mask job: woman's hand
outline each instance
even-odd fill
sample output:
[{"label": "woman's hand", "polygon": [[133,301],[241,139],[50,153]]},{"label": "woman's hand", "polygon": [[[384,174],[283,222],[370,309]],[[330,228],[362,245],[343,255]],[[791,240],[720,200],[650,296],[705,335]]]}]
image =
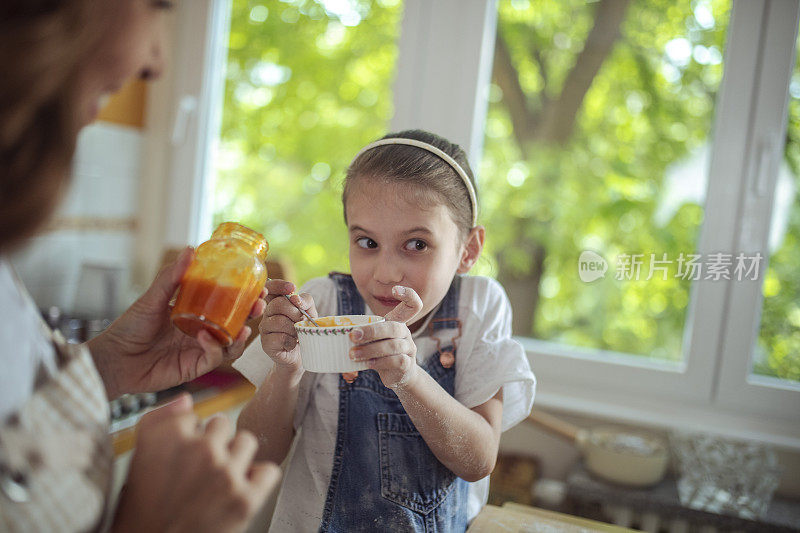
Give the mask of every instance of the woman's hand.
[{"label": "woman's hand", "polygon": [[126,484],[123,489],[112,530],[117,533],[146,531],[197,532],[242,532],[268,496],[276,488],[281,471],[275,464],[252,461],[258,446],[255,437],[249,432],[241,431],[233,435],[231,425],[226,417],[214,417],[203,429],[192,410],[192,400],[187,394],[176,401],[143,416],[138,426],[137,441]]},{"label": "woman's hand", "polygon": [[423,304],[417,293],[409,287],[395,286],[392,290],[393,295],[401,302],[385,316],[385,321],[352,330],[349,336],[355,345],[350,352],[351,359],[358,361],[366,361],[369,368],[377,371],[384,385],[389,388],[396,389],[406,384],[416,375],[418,368],[416,357],[417,350],[407,323],[414,318],[422,310]]},{"label": "woman's hand", "polygon": [[[295,285],[287,281],[275,279],[270,279],[266,286],[268,290],[266,310],[259,327],[263,351],[278,365],[294,372],[302,370],[302,365],[297,334],[294,324],[305,318],[298,308],[302,309],[314,318],[318,317],[313,298],[308,294],[294,295]],[[284,295],[290,295],[291,302],[286,299]]]},{"label": "woman's hand", "polygon": [[[88,342],[89,349],[105,384],[109,399],[124,393],[162,390],[196,378],[215,368],[224,360],[233,360],[241,355],[251,331],[248,325],[244,327],[231,346],[223,347],[207,331],[201,331],[196,338],[188,336],[173,326],[170,320],[170,301],[193,257],[192,248],[186,248],[175,262],[163,268],[145,293],[119,318],[101,334]],[[251,317],[260,316],[265,310],[264,298],[267,293],[262,292],[250,312]]]}]

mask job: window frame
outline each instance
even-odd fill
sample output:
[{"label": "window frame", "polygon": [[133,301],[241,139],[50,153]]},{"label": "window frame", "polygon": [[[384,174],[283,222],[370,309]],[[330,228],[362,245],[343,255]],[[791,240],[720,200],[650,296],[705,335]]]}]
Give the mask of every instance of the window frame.
[{"label": "window frame", "polygon": [[[754,382],[749,376],[750,360],[758,333],[764,265],[758,282],[721,281],[693,283],[684,334],[684,363],[663,364],[626,354],[588,350],[531,339],[521,339],[538,380],[537,404],[665,427],[695,427],[733,436],[756,438],[800,450],[800,387],[779,389]],[[797,0],[733,0],[722,79],[716,103],[706,205],[697,253],[761,251],[764,258],[776,172],[783,151],[789,79],[792,73],[799,7]],[[422,127],[437,131],[466,148],[476,169],[481,156],[497,20],[497,1],[405,0],[394,95],[395,113],[391,128]],[[208,193],[213,185],[209,163],[218,126],[213,107],[223,100],[215,92],[221,83],[219,49],[226,33],[231,0],[205,0],[179,9],[177,28],[206,28],[203,32],[178,29],[173,77],[176,87],[169,98],[173,116],[185,94],[197,97],[197,117],[186,122],[185,142],[175,143],[178,119],[174,119],[169,170],[170,191],[166,205],[165,243],[195,243],[209,230]],[[751,161],[763,161],[758,181],[767,189],[757,199],[747,193],[754,179]],[[767,154],[762,148],[764,139],[774,139]]]}]

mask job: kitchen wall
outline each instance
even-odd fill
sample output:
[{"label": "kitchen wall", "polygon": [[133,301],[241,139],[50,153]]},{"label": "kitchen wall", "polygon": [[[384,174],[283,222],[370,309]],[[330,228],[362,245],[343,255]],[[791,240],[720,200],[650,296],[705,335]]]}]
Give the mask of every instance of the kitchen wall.
[{"label": "kitchen wall", "polygon": [[105,106],[97,121],[81,131],[73,164],[70,188],[57,213],[46,229],[12,257],[12,261],[34,299],[41,308],[56,306],[67,312],[98,316],[107,314],[109,305],[116,312],[123,310],[141,288],[130,287],[130,275],[139,206],[140,165],[142,157],[145,84],[136,80],[126,86]]}]

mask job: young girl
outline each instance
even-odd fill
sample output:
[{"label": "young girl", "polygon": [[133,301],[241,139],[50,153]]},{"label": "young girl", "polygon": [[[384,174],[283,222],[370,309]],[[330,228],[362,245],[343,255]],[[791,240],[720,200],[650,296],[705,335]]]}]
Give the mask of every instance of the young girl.
[{"label": "young girl", "polygon": [[[239,417],[239,427],[251,430],[259,438],[259,457],[281,463],[300,429],[272,521],[271,531],[463,531],[487,500],[489,476],[496,462],[500,433],[522,420],[532,408],[535,382],[522,347],[510,338],[511,311],[505,292],[495,280],[465,275],[477,261],[484,243],[484,227],[476,225],[477,203],[472,174],[463,149],[435,135],[417,130],[388,135],[362,149],[348,168],[343,194],[344,214],[349,233],[351,275],[337,274],[311,280],[290,301],[283,297],[295,291],[293,283],[270,280],[267,311],[261,324],[261,347],[255,342],[235,364],[260,389]],[[351,376],[303,372],[294,324],[304,318],[298,307],[315,316],[343,314],[380,314],[387,321],[353,330],[351,358],[366,361],[370,369]]]}]

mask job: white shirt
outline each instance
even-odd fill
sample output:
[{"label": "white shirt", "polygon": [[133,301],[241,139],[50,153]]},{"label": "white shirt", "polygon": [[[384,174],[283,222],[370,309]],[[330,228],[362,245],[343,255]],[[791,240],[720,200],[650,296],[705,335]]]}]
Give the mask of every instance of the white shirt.
[{"label": "white shirt", "polygon": [[39,317],[39,312],[29,295],[21,289],[6,258],[0,256],[0,370],[0,422],[8,415],[22,407],[32,395],[37,371],[40,364],[44,364],[49,371],[55,371],[55,352],[51,343],[42,332],[43,323]]},{"label": "white shirt", "polygon": [[[464,275],[461,284],[458,315],[462,323],[462,334],[457,342],[455,391],[454,398],[470,409],[487,402],[503,387],[503,408],[502,431],[507,430],[524,419],[531,410],[535,391],[535,380],[523,348],[511,338],[511,308],[501,284],[489,278]],[[339,396],[338,374],[318,374],[306,372],[302,378],[294,423],[298,431],[294,451],[284,478],[270,529],[271,532],[318,531],[330,479],[337,433]],[[261,385],[272,363],[256,338],[234,365],[245,377],[257,386]],[[337,302],[335,282],[329,278],[316,278],[305,284],[300,291],[312,294],[319,316],[335,315]],[[490,480],[486,478],[469,484],[468,519],[472,520],[487,501]],[[427,336],[428,328],[424,325],[413,335],[420,361],[436,351],[436,339]],[[435,311],[429,314],[428,321]]]}]

